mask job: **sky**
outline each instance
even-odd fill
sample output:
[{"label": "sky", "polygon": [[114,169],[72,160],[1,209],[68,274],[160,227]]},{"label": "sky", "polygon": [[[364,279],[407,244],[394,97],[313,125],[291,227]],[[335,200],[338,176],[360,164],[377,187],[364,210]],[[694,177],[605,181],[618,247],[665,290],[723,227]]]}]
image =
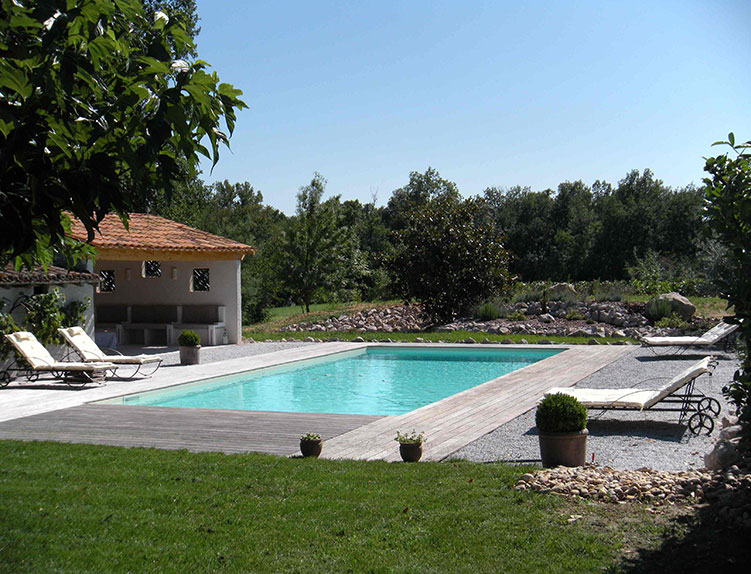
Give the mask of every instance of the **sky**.
[{"label": "sky", "polygon": [[319,171],[327,180],[327,194],[383,205],[394,190],[407,184],[410,172],[435,168],[468,198],[490,187],[530,186],[533,190],[555,189],[560,182],[582,180],[587,186],[598,180],[617,184],[630,170],[648,168],[671,188],[702,184],[704,158],[727,151],[710,145],[733,131],[737,140],[751,140],[751,2],[722,0],[549,2],[396,1],[360,2],[263,2],[232,0],[197,0],[201,31],[197,39],[199,58],[208,62],[223,81],[241,89],[249,109],[240,111],[230,150],[223,148],[216,168],[203,162],[203,181],[250,182],[267,203],[291,215],[295,209],[297,191]]}]

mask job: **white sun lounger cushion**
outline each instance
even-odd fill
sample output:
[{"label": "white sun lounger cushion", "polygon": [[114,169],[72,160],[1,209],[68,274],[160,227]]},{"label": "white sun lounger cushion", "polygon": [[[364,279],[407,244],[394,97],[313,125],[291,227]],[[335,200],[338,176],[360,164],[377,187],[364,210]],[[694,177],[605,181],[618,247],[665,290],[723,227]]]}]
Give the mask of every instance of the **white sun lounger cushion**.
[{"label": "white sun lounger cushion", "polygon": [[72,327],[65,329],[60,329],[60,332],[76,350],[86,362],[100,362],[104,361],[116,364],[144,364],[162,361],[159,356],[141,354],[136,356],[112,355],[105,355],[96,344],[81,327]]},{"label": "white sun lounger cushion", "polygon": [[644,337],[642,340],[649,345],[658,346],[708,346],[713,345],[737,329],[737,325],[728,324],[723,322],[717,325],[699,337],[684,336],[676,337]]},{"label": "white sun lounger cushion", "polygon": [[546,394],[562,393],[576,397],[585,406],[591,408],[614,408],[614,407],[640,410],[651,407],[679,389],[689,382],[702,374],[709,372],[709,364],[712,358],[708,356],[698,362],[677,375],[660,388],[653,390],[630,388],[612,389],[566,388],[552,388]]},{"label": "white sun lounger cushion", "polygon": [[32,333],[26,332],[18,332],[5,336],[12,342],[14,346],[29,364],[33,370],[48,371],[84,371],[89,372],[105,370],[114,366],[110,363],[100,363],[96,364],[77,362],[60,362],[54,359],[47,350],[36,338]]}]

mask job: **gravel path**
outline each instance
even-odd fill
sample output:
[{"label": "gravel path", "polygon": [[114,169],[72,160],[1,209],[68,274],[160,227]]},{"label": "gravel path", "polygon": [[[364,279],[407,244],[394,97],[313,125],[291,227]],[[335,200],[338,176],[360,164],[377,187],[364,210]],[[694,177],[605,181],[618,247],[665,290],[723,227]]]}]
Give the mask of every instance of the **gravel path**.
[{"label": "gravel path", "polygon": [[[685,425],[677,425],[678,413],[650,411],[645,412],[629,411],[589,411],[587,456],[589,460],[593,453],[596,464],[621,469],[635,469],[647,467],[659,470],[684,470],[704,468],[703,456],[711,450],[718,435],[720,419],[730,411],[727,402],[722,395],[721,389],[732,377],[738,366],[735,356],[712,350],[719,362],[712,379],[705,375],[697,381],[697,388],[707,395],[718,399],[722,405],[722,411],[711,436],[693,436]],[[646,389],[655,388],[707,354],[687,354],[673,358],[655,357],[650,350],[637,347],[633,353],[600,370],[579,383],[576,387],[607,388],[638,387]],[[463,459],[480,462],[493,461],[539,461],[539,448],[534,418],[535,408],[457,451],[451,458]]]},{"label": "gravel path", "polygon": [[[703,468],[703,455],[711,450],[718,435],[720,418],[730,410],[721,392],[722,386],[731,380],[738,364],[734,356],[715,350],[711,351],[720,361],[712,379],[705,375],[698,380],[697,387],[704,393],[719,400],[724,407],[711,437],[692,435],[685,425],[677,425],[678,413],[622,411],[599,412],[590,410],[588,448],[588,459],[594,454],[596,463],[622,469],[637,469],[645,466],[658,470],[682,470]],[[656,387],[698,360],[707,353],[684,354],[678,357],[657,357],[648,349],[635,347],[633,353],[600,370],[579,383],[579,387],[604,388],[637,387],[647,389]],[[459,458],[478,462],[497,461],[539,461],[539,449],[533,409],[457,451],[451,458]],[[273,352],[317,343],[294,343],[270,342],[208,347],[201,348],[201,363],[208,363]],[[164,349],[121,348],[122,353],[156,352],[163,357],[166,365],[179,363],[178,352]]]}]

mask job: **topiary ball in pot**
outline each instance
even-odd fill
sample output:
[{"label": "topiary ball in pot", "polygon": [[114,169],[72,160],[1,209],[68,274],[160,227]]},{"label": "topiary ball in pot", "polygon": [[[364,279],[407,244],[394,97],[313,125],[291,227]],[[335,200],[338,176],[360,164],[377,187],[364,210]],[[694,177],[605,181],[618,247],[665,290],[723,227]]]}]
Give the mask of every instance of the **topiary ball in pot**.
[{"label": "topiary ball in pot", "polygon": [[189,365],[198,364],[200,361],[200,338],[198,334],[190,330],[184,330],[179,335],[177,340],[179,348],[180,358],[181,365]]},{"label": "topiary ball in pot", "polygon": [[538,405],[535,418],[539,437],[541,455],[543,467],[566,466],[583,466],[586,460],[587,416],[586,408],[574,397],[563,393],[545,395]]}]

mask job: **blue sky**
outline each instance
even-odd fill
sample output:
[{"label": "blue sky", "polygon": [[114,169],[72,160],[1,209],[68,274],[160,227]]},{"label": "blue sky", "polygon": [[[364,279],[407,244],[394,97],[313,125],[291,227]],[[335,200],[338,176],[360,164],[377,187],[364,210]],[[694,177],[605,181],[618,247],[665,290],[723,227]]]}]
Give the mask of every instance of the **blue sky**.
[{"label": "blue sky", "polygon": [[318,171],[328,180],[327,194],[368,202],[376,192],[378,205],[408,181],[409,172],[435,168],[445,178],[456,182],[464,196],[476,195],[488,187],[521,185],[540,190],[578,179],[590,184],[598,179],[616,183],[630,170],[648,168],[673,188],[702,182],[704,157],[723,151],[710,145],[733,130],[739,139],[751,139],[751,1],[579,2],[273,2],[198,0],[201,33],[198,37],[199,57],[209,62],[223,80],[243,90],[249,109],[240,112],[230,151],[225,149],[212,174],[205,163],[203,180],[247,181],[264,194],[265,202],[288,213],[294,212],[296,192]]}]

